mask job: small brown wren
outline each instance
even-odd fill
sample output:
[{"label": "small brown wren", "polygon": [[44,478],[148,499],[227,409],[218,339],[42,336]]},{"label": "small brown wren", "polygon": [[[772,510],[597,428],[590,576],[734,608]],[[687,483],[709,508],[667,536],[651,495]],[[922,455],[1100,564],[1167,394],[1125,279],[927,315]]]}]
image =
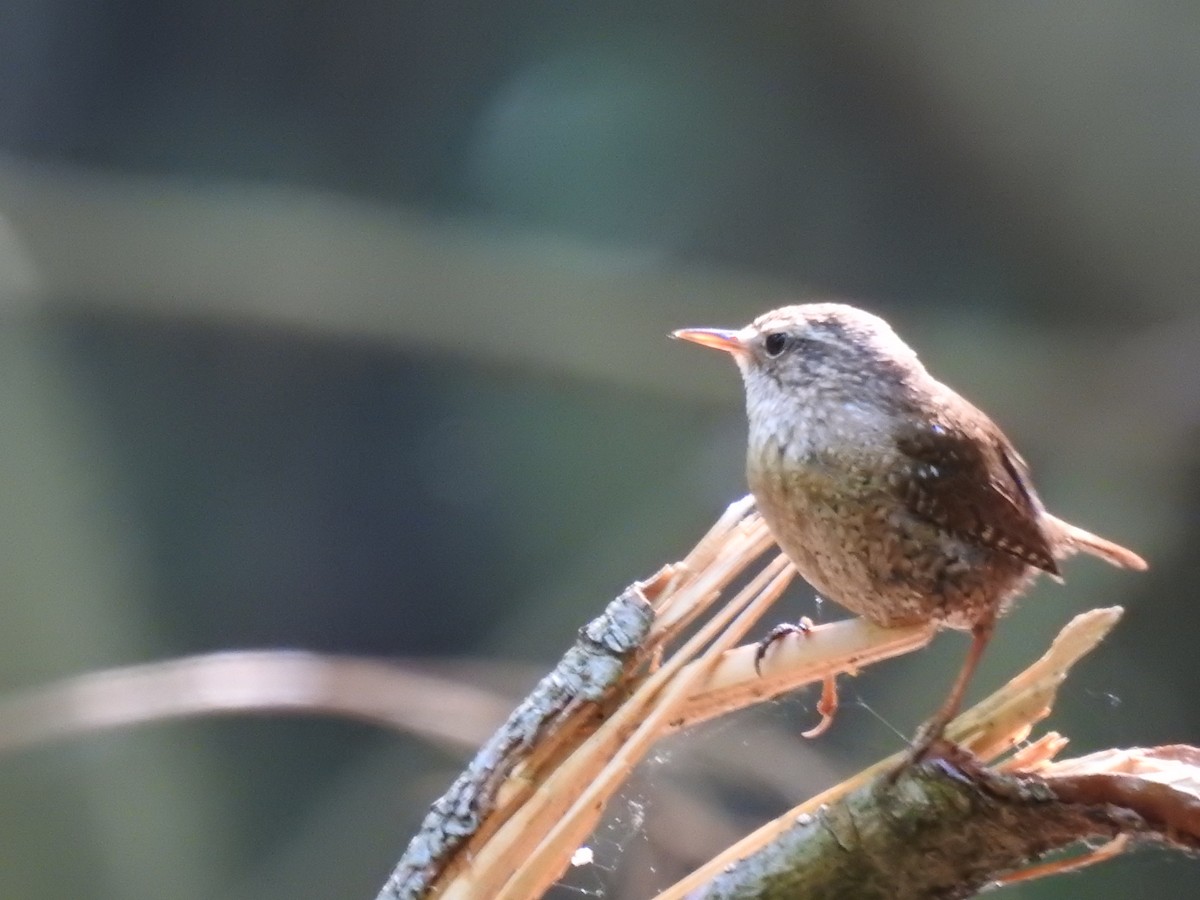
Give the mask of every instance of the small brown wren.
[{"label": "small brown wren", "polygon": [[929,374],[913,352],[882,319],[846,304],[819,303],[784,307],[764,314],[741,330],[683,329],[671,336],[731,353],[744,379],[749,427],[748,484],[776,541],[801,574],[819,593],[884,628],[928,622],[972,632],[972,646],[946,701],[914,741],[913,759],[923,756],[961,706],[966,688],[1000,616],[1042,571],[1058,578],[1060,560],[1081,550],[1121,567],[1143,570],[1147,563],[1133,552],[1061,520],[1045,510],[1034,489],[1026,465],[999,427],[983,412]]}]

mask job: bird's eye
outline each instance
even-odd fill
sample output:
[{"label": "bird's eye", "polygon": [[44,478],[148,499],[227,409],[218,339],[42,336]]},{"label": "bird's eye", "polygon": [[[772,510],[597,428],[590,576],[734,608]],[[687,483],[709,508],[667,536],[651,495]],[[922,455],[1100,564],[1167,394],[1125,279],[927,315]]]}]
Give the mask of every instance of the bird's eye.
[{"label": "bird's eye", "polygon": [[777,357],[782,353],[787,344],[787,335],[780,332],[775,332],[765,336],[763,344],[764,349],[767,355],[771,357]]}]

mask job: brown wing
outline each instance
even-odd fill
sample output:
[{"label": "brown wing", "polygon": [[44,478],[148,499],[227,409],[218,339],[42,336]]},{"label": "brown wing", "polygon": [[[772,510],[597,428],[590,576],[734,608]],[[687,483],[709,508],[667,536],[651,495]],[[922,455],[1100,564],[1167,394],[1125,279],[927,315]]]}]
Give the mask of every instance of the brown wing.
[{"label": "brown wing", "polygon": [[966,425],[946,416],[932,423],[908,427],[896,436],[897,446],[909,467],[908,477],[896,485],[911,512],[961,538],[1009,554],[1051,574],[1059,575],[1051,544],[1041,524],[1042,508],[1031,486],[1024,462],[996,427],[986,418],[981,425]]}]

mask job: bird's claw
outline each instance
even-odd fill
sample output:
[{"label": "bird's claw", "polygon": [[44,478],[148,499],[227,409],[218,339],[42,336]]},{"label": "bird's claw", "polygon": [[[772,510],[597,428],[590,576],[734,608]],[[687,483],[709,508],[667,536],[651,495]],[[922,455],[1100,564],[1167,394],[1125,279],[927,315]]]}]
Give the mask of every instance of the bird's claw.
[{"label": "bird's claw", "polygon": [[887,783],[893,784],[902,772],[929,760],[953,754],[956,746],[944,738],[946,723],[936,717],[920,725],[902,760],[887,776]]},{"label": "bird's claw", "polygon": [[[761,676],[761,663],[770,647],[782,638],[795,634],[807,637],[813,633],[814,625],[810,617],[804,616],[795,623],[781,623],[773,627],[757,646],[754,658],[754,667],[757,674]],[[838,707],[838,700],[835,674],[830,674],[825,677],[817,710],[821,717],[820,721],[813,727],[802,732],[802,736],[809,739],[817,737],[824,733],[831,725]]]},{"label": "bird's claw", "polygon": [[808,636],[812,633],[814,626],[812,621],[809,617],[805,616],[799,619],[797,623],[781,623],[774,626],[771,630],[757,645],[754,658],[754,667],[757,674],[761,676],[761,663],[770,647],[782,638],[794,634]]},{"label": "bird's claw", "polygon": [[930,758],[933,747],[941,741],[944,733],[945,725],[937,720],[933,719],[922,724],[915,734],[907,754],[906,755],[905,766],[915,766]]}]

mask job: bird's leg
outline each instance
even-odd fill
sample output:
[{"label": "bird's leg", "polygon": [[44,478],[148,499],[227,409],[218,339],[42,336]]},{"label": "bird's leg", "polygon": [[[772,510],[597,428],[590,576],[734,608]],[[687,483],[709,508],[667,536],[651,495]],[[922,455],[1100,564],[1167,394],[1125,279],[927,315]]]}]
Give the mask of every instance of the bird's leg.
[{"label": "bird's leg", "polygon": [[[831,725],[838,707],[838,698],[835,674],[829,674],[823,679],[822,693],[817,705],[817,710],[822,719],[814,726],[802,732],[803,737],[811,739],[823,734]],[[812,634],[813,622],[809,617],[803,616],[795,623],[779,623],[757,645],[754,660],[755,671],[761,676],[761,663],[768,649],[779,640],[789,635],[796,634],[806,637]]]},{"label": "bird's leg", "polygon": [[922,725],[915,736],[906,761],[907,765],[917,764],[927,758],[933,745],[942,739],[946,726],[959,712],[968,686],[994,631],[996,620],[995,613],[989,613],[972,627],[972,642],[965,660],[943,705],[932,718]]}]

